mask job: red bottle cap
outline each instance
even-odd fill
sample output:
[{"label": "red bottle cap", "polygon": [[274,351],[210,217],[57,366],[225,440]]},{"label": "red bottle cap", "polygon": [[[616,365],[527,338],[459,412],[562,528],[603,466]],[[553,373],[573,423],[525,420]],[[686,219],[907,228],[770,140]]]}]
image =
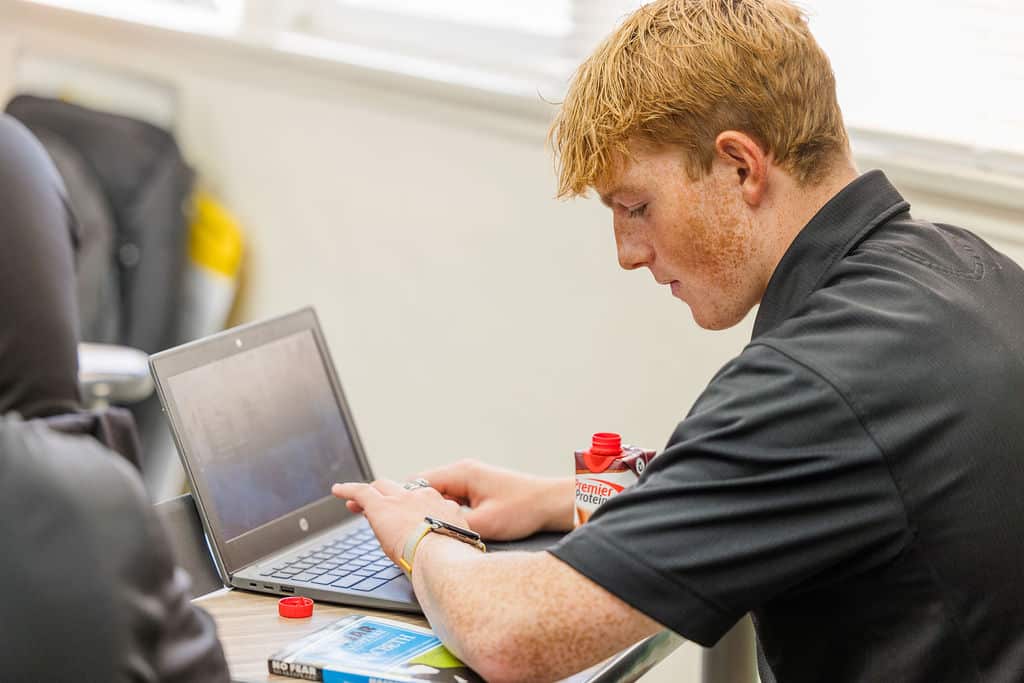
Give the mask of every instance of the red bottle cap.
[{"label": "red bottle cap", "polygon": [[281,598],[278,603],[279,615],[288,618],[307,618],[312,616],[313,611],[314,601],[310,598],[300,596]]},{"label": "red bottle cap", "polygon": [[592,437],[592,448],[584,454],[584,461],[590,471],[597,472],[602,472],[610,466],[614,459],[622,454],[621,435],[614,433],[595,433]]}]

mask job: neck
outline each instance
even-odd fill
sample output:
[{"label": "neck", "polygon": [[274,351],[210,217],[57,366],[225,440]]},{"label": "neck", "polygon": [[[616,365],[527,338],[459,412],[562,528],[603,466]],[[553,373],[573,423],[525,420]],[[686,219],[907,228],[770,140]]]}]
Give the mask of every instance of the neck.
[{"label": "neck", "polygon": [[774,225],[767,225],[764,233],[768,238],[765,248],[765,263],[767,267],[764,281],[765,287],[778,264],[796,237],[825,204],[857,177],[858,173],[851,160],[846,159],[841,163],[837,164],[827,176],[813,186],[799,186],[788,173],[778,168],[773,169],[769,203],[764,207],[769,210],[766,217]]}]

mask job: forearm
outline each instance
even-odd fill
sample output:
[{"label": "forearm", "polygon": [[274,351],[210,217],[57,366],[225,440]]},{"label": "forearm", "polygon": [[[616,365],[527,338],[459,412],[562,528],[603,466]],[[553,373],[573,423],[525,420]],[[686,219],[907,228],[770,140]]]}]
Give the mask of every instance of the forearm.
[{"label": "forearm", "polygon": [[433,629],[450,650],[469,664],[468,658],[474,649],[469,637],[477,621],[485,619],[490,607],[484,605],[482,613],[473,608],[481,599],[474,584],[464,586],[465,591],[461,590],[460,585],[463,575],[482,566],[487,557],[475,548],[456,540],[433,534],[427,534],[417,548],[413,566],[412,581],[418,601]]},{"label": "forearm", "polygon": [[634,642],[659,630],[659,626],[547,553],[505,552],[485,555],[463,543],[430,533],[417,551],[413,579],[418,598],[435,631],[456,655],[491,681],[556,680],[590,666]]}]

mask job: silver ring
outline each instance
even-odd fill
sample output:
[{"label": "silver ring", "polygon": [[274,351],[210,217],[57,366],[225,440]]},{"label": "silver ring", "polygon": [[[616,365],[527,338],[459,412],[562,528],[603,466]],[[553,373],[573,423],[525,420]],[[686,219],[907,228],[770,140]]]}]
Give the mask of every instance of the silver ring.
[{"label": "silver ring", "polygon": [[411,481],[407,482],[403,484],[403,488],[407,490],[414,490],[420,488],[429,488],[430,486],[429,482],[422,478],[418,478]]}]

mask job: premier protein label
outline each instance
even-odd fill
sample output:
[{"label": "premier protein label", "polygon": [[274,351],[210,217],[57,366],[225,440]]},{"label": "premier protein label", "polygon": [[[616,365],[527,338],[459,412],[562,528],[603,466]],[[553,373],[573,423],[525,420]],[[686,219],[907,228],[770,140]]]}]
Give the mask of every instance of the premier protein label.
[{"label": "premier protein label", "polygon": [[622,447],[620,455],[604,459],[599,467],[595,468],[587,464],[586,451],[575,451],[575,525],[579,526],[587,521],[596,509],[609,499],[635,483],[656,452],[626,445]]},{"label": "premier protein label", "polygon": [[606,480],[596,479],[590,480],[585,476],[579,476],[578,473],[576,481],[576,498],[577,504],[583,504],[599,506],[606,500],[616,493],[620,492],[626,487]]}]

